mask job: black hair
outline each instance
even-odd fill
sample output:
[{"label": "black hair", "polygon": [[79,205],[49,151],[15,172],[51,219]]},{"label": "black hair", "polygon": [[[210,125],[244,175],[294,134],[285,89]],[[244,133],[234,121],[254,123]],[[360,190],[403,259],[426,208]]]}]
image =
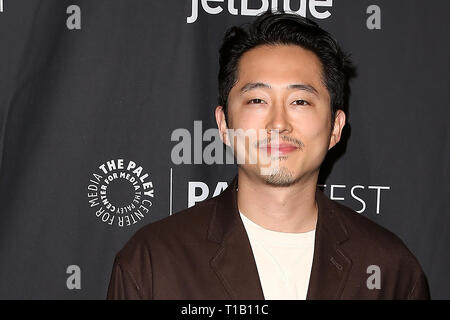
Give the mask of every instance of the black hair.
[{"label": "black hair", "polygon": [[330,94],[332,119],[331,126],[333,128],[336,109],[344,109],[347,102],[346,92],[349,91],[348,80],[353,67],[349,55],[343,52],[335,39],[326,31],[319,27],[317,23],[309,19],[296,14],[277,11],[273,12],[269,10],[257,17],[253,23],[248,23],[241,26],[233,26],[227,30],[219,51],[219,63],[218,84],[219,88],[218,103],[224,108],[225,120],[227,119],[227,105],[229,93],[238,80],[238,66],[241,56],[249,50],[262,45],[288,45],[293,44],[314,52],[321,62],[322,66],[322,82]]}]

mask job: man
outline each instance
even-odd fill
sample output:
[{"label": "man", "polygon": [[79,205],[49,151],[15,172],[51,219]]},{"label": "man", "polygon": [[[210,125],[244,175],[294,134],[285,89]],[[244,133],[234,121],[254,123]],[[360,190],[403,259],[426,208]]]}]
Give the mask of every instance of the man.
[{"label": "man", "polygon": [[[107,297],[111,299],[429,299],[429,293],[426,278],[418,262],[398,237],[350,209],[327,198],[317,187],[320,166],[328,150],[339,142],[345,122],[344,104],[349,60],[332,37],[313,22],[298,15],[266,12],[245,29],[236,26],[228,30],[220,51],[219,102],[215,115],[223,141],[232,148],[239,159],[238,174],[223,193],[139,230],[116,256]],[[247,145],[231,129],[258,132]],[[248,161],[257,154],[257,161]]]}]

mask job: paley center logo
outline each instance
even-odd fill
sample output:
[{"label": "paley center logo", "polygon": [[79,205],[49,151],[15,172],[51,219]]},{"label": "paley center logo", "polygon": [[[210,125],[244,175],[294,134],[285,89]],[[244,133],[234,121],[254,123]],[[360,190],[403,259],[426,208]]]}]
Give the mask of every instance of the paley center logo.
[{"label": "paley center logo", "polygon": [[94,209],[94,212],[97,218],[104,223],[121,227],[131,226],[143,219],[149,212],[150,208],[153,204],[154,194],[153,182],[149,179],[149,175],[142,166],[131,160],[117,159],[110,160],[98,166],[98,171],[93,173],[91,178],[87,187],[88,192],[87,194],[90,207]]},{"label": "paley center logo", "polygon": [[[190,16],[187,17],[187,23],[193,23],[197,21],[199,13],[201,9],[208,14],[215,15],[227,10],[230,15],[256,16],[269,10],[269,5],[272,12],[279,10],[296,14],[306,17],[308,10],[312,17],[319,19],[325,19],[331,16],[330,11],[326,8],[331,8],[333,5],[333,0],[253,0],[255,1],[247,0],[187,0],[191,3],[190,8]],[[240,9],[238,7],[240,3]]]}]

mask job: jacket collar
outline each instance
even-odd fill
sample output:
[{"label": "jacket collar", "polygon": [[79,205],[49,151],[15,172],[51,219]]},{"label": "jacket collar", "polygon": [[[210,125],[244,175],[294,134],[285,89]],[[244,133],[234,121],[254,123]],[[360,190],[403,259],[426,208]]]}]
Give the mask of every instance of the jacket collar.
[{"label": "jacket collar", "polygon": [[[208,232],[208,239],[219,244],[220,248],[211,259],[210,264],[224,286],[231,299],[252,300],[263,300],[264,296],[252,250],[245,228],[239,215],[237,203],[237,184],[238,178],[237,174],[227,188],[217,197],[216,206],[211,219]],[[349,236],[344,224],[336,213],[338,209],[335,203],[327,198],[318,188],[315,196],[318,206],[318,218],[316,228],[313,261],[307,295],[307,299],[338,299],[342,293],[351,265],[351,261],[341,249],[340,244],[348,240]]]}]

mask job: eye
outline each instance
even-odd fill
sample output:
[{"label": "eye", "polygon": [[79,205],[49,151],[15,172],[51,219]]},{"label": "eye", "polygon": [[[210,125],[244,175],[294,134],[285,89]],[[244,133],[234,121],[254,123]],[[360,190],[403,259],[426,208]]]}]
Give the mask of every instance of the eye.
[{"label": "eye", "polygon": [[261,104],[265,103],[265,101],[261,99],[257,98],[253,99],[252,99],[247,102],[250,104]]},{"label": "eye", "polygon": [[306,100],[298,99],[300,100],[295,100],[293,103],[293,104],[298,105],[310,105],[309,102],[305,101]]}]

